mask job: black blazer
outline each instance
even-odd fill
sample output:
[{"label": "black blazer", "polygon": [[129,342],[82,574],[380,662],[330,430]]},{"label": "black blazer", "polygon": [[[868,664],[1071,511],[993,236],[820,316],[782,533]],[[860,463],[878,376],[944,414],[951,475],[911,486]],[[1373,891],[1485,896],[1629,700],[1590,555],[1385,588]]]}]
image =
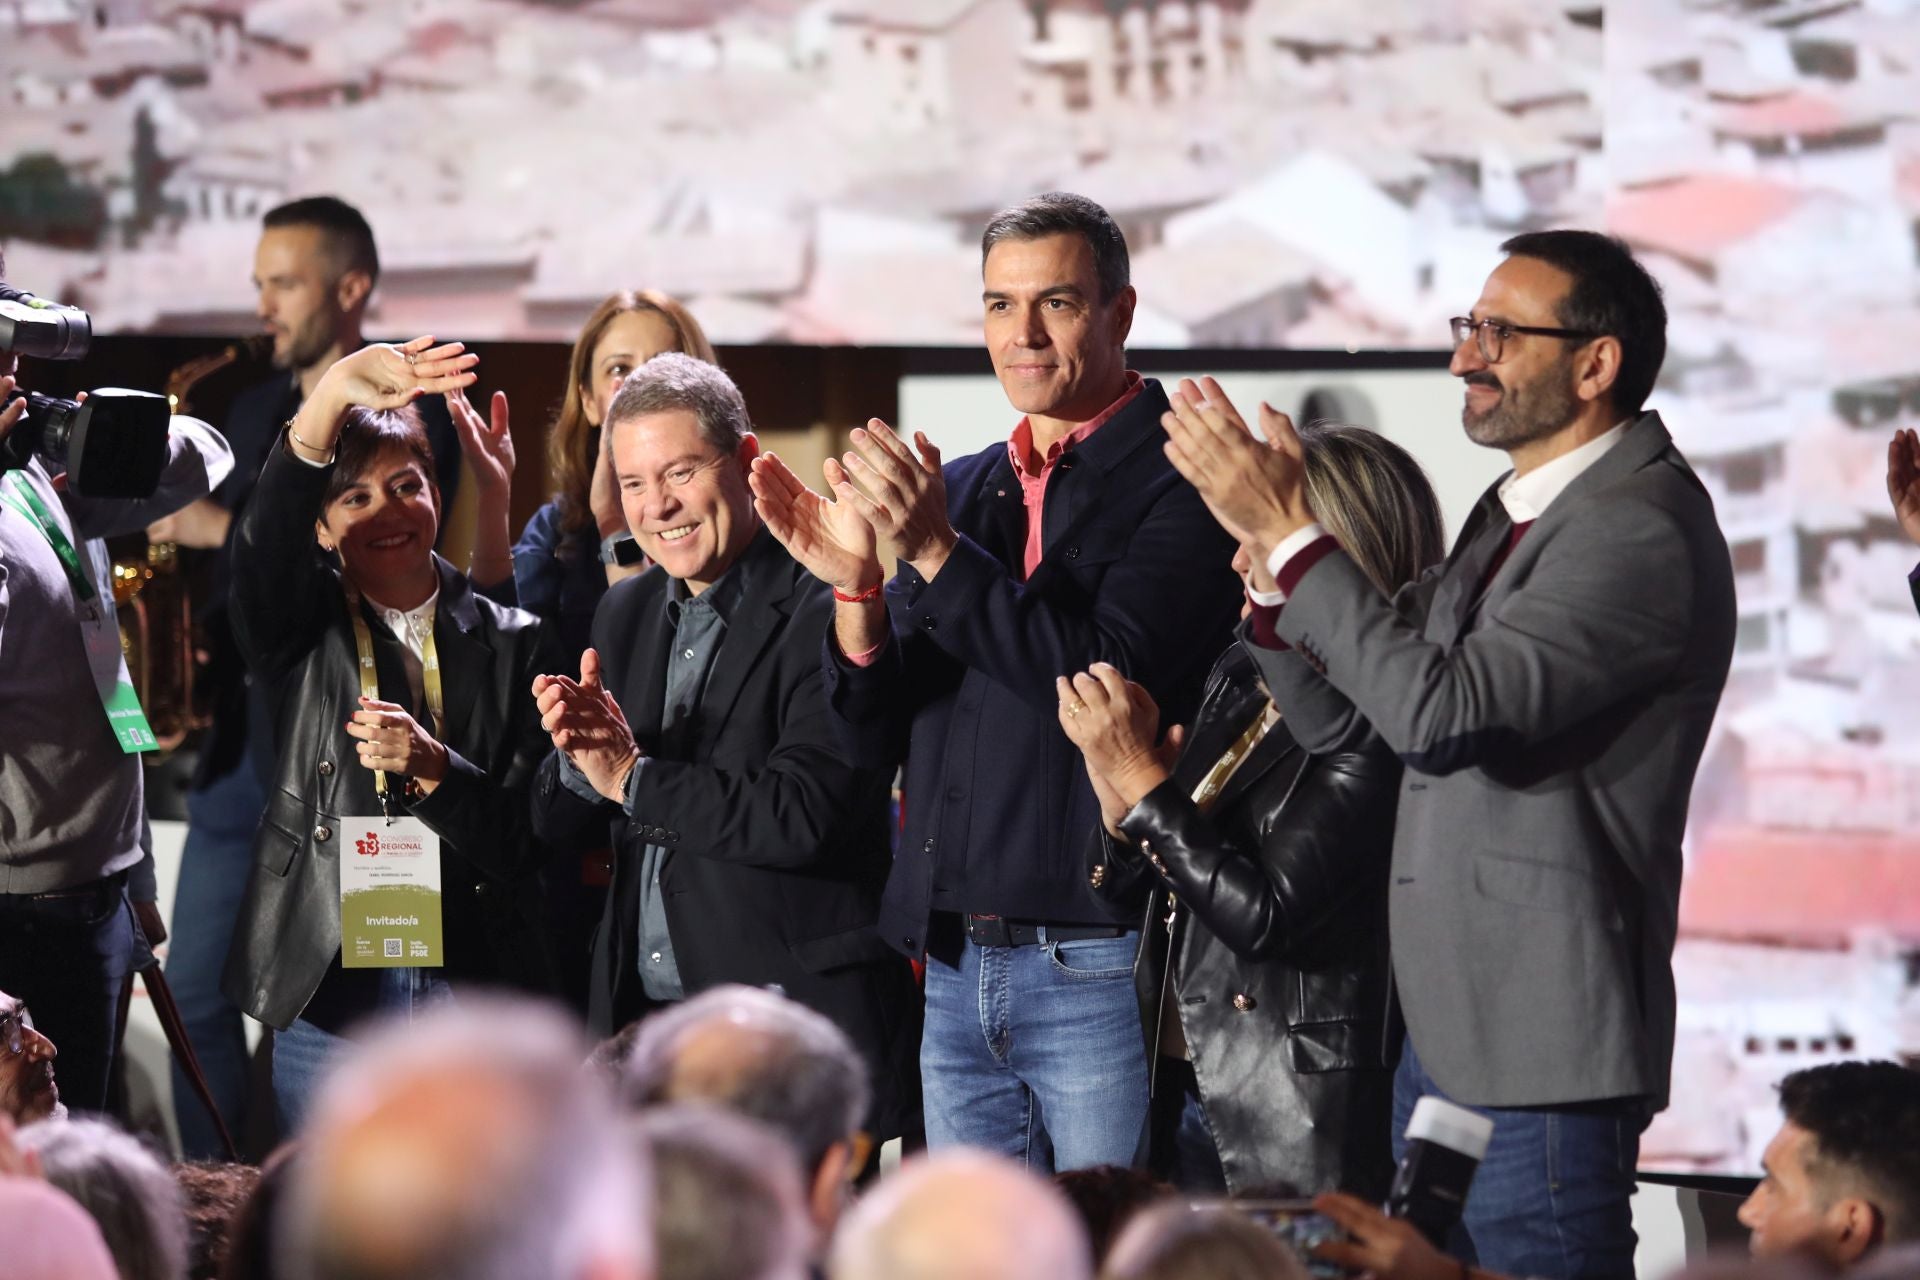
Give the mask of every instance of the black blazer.
[{"label": "black blazer", "polygon": [[[344,970],[337,964],[340,916],[338,870],[340,818],[380,812],[373,773],[361,766],[344,725],[360,697],[357,651],[339,575],[318,553],[312,528],[331,469],[306,465],[277,444],[269,452],[254,495],[241,516],[233,554],[232,613],[237,640],[256,682],[265,683],[276,744],[277,763],[222,987],[240,1008],[270,1026],[285,1029],[326,988],[309,1017],[335,1030],[373,1007],[376,970]],[[468,580],[436,556],[441,588],[433,627],[446,693],[445,742],[453,756],[447,778],[408,810],[441,837],[445,976],[451,981],[549,990],[553,977],[539,922],[537,873],[542,860],[528,819],[528,787],[549,743],[529,690],[535,675],[555,668],[537,619],[476,594]],[[405,706],[409,695],[399,640],[369,609],[366,613],[382,695]]]},{"label": "black blazer", "polygon": [[1106,660],[1151,691],[1169,725],[1191,715],[1210,665],[1230,640],[1243,592],[1230,564],[1235,546],[1164,456],[1166,395],[1150,378],[1132,402],[1060,460],[1045,492],[1044,556],[1029,580],[1021,581],[1028,524],[1020,487],[1004,443],[944,466],[949,517],[961,540],[932,583],[903,563],[887,591],[893,638],[872,667],[852,667],[826,635],[824,658],[836,727],[853,760],[884,769],[906,760],[904,837],[886,893],[881,922],[887,943],[913,956],[924,950],[931,911],[962,911],[1059,924],[1120,923],[1112,905],[1089,890],[1082,857],[1100,815],[1078,753],[1058,727],[1055,678]]},{"label": "black blazer", "polygon": [[[1398,1059],[1399,1028],[1392,1007],[1386,889],[1401,764],[1378,740],[1359,750],[1309,757],[1294,743],[1283,720],[1269,731],[1204,815],[1190,797],[1196,785],[1261,711],[1267,698],[1249,657],[1237,642],[1220,660],[1174,776],[1143,798],[1121,823],[1125,842],[1100,835],[1091,844],[1090,879],[1116,901],[1148,900],[1135,973],[1149,1055],[1156,1058],[1162,1019],[1178,1017],[1231,1192],[1241,1194],[1279,1187],[1292,1195],[1344,1189],[1378,1201],[1391,1181],[1392,1070]],[[1164,975],[1171,955],[1173,1003],[1163,1005]],[[1166,868],[1157,872],[1143,846]]]},{"label": "black blazer", "polygon": [[668,926],[683,986],[689,995],[724,982],[773,987],[834,1020],[866,1055],[874,1076],[876,1137],[897,1135],[918,1107],[919,998],[909,964],[880,943],[873,926],[890,858],[887,774],[849,764],[828,730],[817,644],[831,614],[831,596],[762,529],[730,570],[747,578],[715,659],[685,759],[652,756],[660,735],[667,660],[673,634],[665,608],[671,581],[658,567],[611,587],[600,606],[592,633],[604,676],[648,759],[642,769],[631,817],[613,802],[590,803],[560,784],[557,752],[542,764],[533,797],[536,829],[559,848],[614,846],[614,879],[596,944],[590,1020],[603,1035],[644,1014],[649,1006],[637,975],[638,873],[647,843],[669,850],[660,873]]}]

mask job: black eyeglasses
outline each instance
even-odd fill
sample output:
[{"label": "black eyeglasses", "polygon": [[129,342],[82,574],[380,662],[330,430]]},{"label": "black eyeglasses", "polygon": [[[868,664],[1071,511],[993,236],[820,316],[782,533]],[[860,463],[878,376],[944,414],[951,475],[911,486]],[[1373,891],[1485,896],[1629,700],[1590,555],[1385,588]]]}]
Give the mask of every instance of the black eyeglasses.
[{"label": "black eyeglasses", "polygon": [[1574,340],[1588,340],[1602,335],[1597,331],[1518,325],[1491,320],[1476,321],[1468,317],[1452,317],[1449,322],[1455,347],[1476,337],[1479,352],[1488,363],[1498,363],[1502,358],[1506,342],[1514,333]]},{"label": "black eyeglasses", "polygon": [[24,1050],[26,1041],[24,1033],[35,1030],[33,1021],[26,1006],[22,1003],[10,1012],[0,1013],[0,1046],[11,1056],[19,1056]]}]

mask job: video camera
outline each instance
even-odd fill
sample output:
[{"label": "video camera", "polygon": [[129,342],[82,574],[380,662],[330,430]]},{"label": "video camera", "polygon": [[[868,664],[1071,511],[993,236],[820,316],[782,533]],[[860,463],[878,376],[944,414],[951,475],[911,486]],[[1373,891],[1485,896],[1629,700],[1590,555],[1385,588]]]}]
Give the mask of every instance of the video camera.
[{"label": "video camera", "polygon": [[[27,402],[26,415],[0,443],[0,472],[22,467],[36,454],[50,469],[66,471],[72,491],[87,497],[141,498],[153,495],[167,461],[170,407],[166,398],[152,393],[114,388],[92,390],[83,403],[14,390],[4,404],[20,398]],[[0,284],[0,361],[14,354],[53,360],[78,360],[86,355],[92,334],[88,313]]]}]

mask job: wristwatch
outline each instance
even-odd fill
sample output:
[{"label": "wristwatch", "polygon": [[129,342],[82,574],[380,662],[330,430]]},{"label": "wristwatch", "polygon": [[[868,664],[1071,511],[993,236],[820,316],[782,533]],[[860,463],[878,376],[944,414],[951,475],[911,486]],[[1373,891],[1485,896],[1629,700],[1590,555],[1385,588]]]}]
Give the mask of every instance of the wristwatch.
[{"label": "wristwatch", "polygon": [[644,563],[645,556],[635,538],[627,534],[616,533],[603,539],[600,548],[600,559],[603,564],[627,567]]}]

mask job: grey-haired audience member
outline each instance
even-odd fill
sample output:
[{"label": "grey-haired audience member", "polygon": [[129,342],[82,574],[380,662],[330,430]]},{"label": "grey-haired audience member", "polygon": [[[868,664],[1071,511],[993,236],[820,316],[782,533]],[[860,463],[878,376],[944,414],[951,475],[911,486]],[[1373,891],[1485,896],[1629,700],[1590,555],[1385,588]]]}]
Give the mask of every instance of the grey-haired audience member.
[{"label": "grey-haired audience member", "polygon": [[647,1280],[653,1267],[646,1178],[635,1144],[624,1134],[610,1093],[599,1079],[579,1069],[587,1047],[558,1009],[509,998],[467,996],[414,1021],[378,1028],[345,1054],[321,1087],[274,1231],[278,1273],[292,1280],[466,1280]]},{"label": "grey-haired audience member", "polygon": [[804,1206],[799,1167],[786,1141],[765,1126],[709,1104],[685,1104],[646,1111],[634,1121],[637,1139],[644,1146],[654,1185],[652,1206],[659,1280],[804,1280],[809,1274],[812,1232]]},{"label": "grey-haired audience member", "polygon": [[1307,1280],[1300,1260],[1270,1232],[1239,1213],[1220,1207],[1198,1207],[1181,1202],[1159,1205],[1136,1216],[1114,1244],[1101,1273],[1102,1280]]},{"label": "grey-haired audience member", "polygon": [[772,992],[739,984],[711,989],[642,1021],[621,1073],[623,1098],[635,1107],[694,1101],[711,1103],[764,1124],[792,1145],[805,1181],[809,1212],[822,1243],[832,1235],[867,1140],[860,1130],[870,1098],[868,1066],[847,1037],[829,1018]]},{"label": "grey-haired audience member", "polygon": [[111,1253],[120,1280],[184,1280],[187,1261],[187,1228],[181,1192],[163,1162],[136,1138],[108,1122],[94,1119],[49,1119],[26,1127],[17,1135],[20,1149],[37,1153],[47,1181],[74,1199],[94,1219]]},{"label": "grey-haired audience member", "polygon": [[1084,1230],[1064,1195],[1041,1177],[1010,1160],[971,1149],[953,1149],[911,1161],[867,1195],[847,1214],[833,1247],[829,1272],[832,1280],[1088,1280],[1092,1273],[1090,1251]]}]

